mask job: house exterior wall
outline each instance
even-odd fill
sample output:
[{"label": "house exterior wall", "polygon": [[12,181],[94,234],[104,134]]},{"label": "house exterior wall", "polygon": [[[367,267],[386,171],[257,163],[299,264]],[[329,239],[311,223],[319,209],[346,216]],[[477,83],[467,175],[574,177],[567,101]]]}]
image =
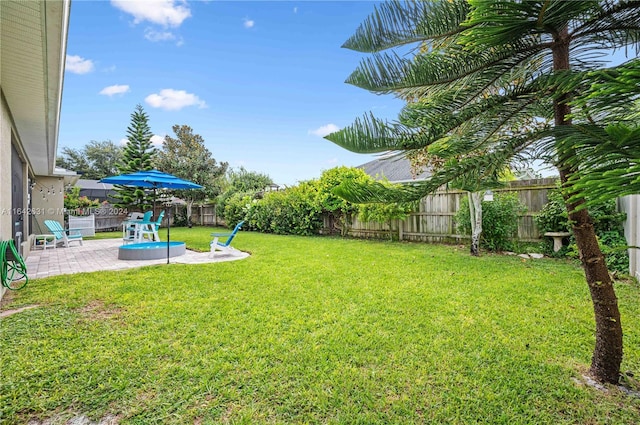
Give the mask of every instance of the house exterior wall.
[{"label": "house exterior wall", "polygon": [[628,246],[639,248],[629,248],[629,274],[640,280],[640,195],[632,195],[624,197],[619,200],[621,210],[625,212],[627,216],[626,222],[624,224],[625,232],[625,236]]},{"label": "house exterior wall", "polygon": [[[0,182],[11,182],[11,171],[12,147],[11,138],[12,128],[8,106],[2,96],[0,103]],[[12,192],[10,184],[0,184],[0,240],[6,240],[12,238],[11,199]]]},{"label": "house exterior wall", "polygon": [[64,224],[64,183],[63,178],[53,176],[37,176],[35,180],[35,185],[32,190],[31,208],[33,224],[32,234],[44,234],[51,233],[44,224],[44,220],[54,220]]}]

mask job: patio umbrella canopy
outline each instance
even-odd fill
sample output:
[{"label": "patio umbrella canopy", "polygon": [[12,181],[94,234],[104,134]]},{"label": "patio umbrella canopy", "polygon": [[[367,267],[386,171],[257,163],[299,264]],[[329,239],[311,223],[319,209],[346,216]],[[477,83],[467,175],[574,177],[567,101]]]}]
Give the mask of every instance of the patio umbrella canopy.
[{"label": "patio umbrella canopy", "polygon": [[[106,177],[98,182],[130,186],[157,189],[165,188],[166,189],[200,189],[202,186],[186,180],[181,179],[173,175],[156,170],[150,170],[146,171],[140,171],[132,173]],[[170,209],[168,215],[167,242],[167,263],[169,263],[170,237]]]}]

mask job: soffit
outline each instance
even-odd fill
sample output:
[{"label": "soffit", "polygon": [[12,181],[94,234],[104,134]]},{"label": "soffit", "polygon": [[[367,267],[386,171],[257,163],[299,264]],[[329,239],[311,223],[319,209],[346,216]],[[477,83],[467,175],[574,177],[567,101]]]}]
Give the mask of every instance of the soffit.
[{"label": "soffit", "polygon": [[19,142],[35,175],[51,175],[54,171],[57,142],[64,59],[69,8],[69,1],[12,1],[0,0],[1,51],[0,85],[11,114]]}]

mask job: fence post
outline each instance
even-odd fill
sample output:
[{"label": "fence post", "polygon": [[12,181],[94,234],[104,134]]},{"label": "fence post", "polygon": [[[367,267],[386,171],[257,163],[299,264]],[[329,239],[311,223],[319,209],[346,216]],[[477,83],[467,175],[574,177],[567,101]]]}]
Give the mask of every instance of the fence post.
[{"label": "fence post", "polygon": [[398,227],[399,241],[402,241],[403,239],[403,228],[404,220],[400,219],[398,219]]}]

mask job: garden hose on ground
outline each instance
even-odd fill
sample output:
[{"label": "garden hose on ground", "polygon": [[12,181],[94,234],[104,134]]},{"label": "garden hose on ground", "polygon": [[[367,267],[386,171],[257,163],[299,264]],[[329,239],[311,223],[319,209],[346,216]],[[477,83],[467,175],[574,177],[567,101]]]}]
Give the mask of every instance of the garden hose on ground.
[{"label": "garden hose on ground", "polygon": [[3,286],[12,290],[17,290],[23,288],[28,282],[26,266],[22,258],[18,252],[12,240],[5,241],[0,241],[0,279]]}]

